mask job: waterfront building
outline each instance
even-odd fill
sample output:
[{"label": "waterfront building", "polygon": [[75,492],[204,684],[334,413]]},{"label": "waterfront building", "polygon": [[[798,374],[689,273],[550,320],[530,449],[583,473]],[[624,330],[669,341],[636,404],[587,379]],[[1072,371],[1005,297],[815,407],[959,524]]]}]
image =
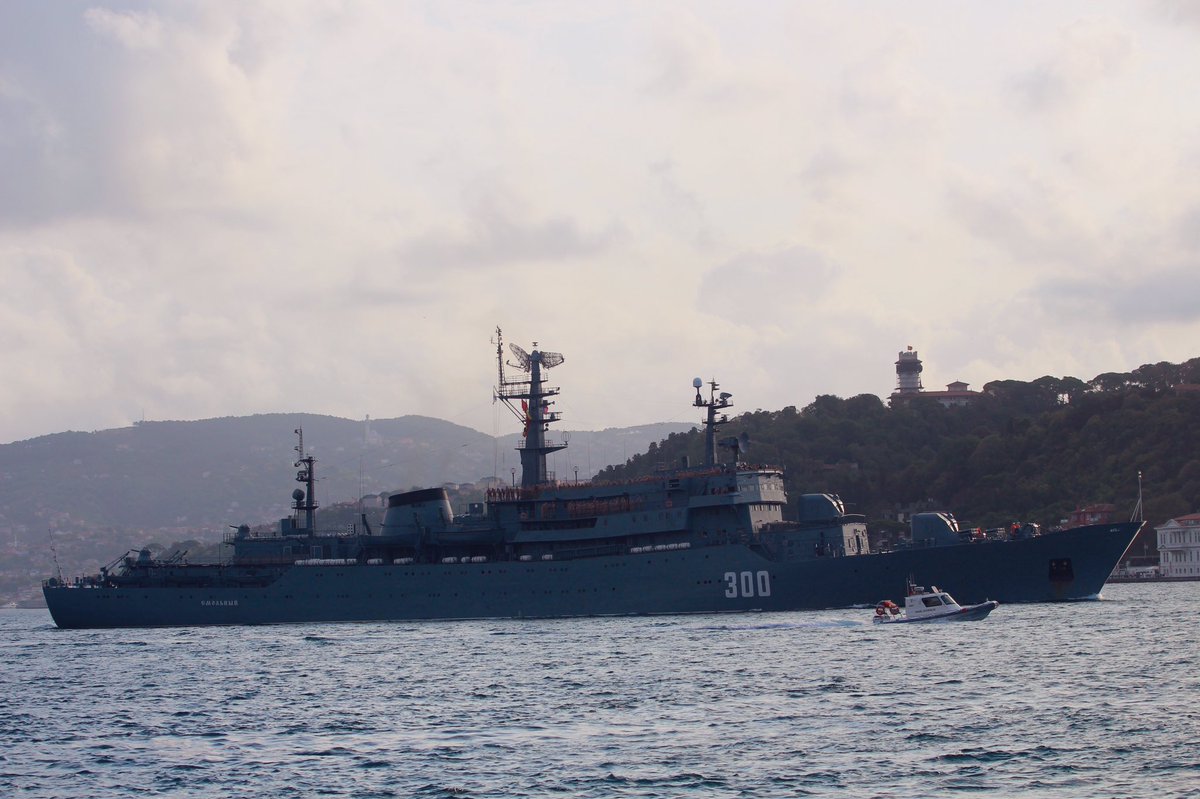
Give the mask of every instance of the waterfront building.
[{"label": "waterfront building", "polygon": [[1164,578],[1200,578],[1200,512],[1172,519],[1156,528],[1161,572]]}]

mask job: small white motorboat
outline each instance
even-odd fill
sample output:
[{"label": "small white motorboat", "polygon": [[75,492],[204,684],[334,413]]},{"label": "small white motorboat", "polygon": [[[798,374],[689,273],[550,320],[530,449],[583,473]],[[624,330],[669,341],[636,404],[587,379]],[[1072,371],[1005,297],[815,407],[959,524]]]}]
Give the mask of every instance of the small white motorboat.
[{"label": "small white motorboat", "polygon": [[935,586],[931,586],[930,591],[916,584],[910,579],[907,584],[907,590],[904,609],[890,600],[883,600],[876,605],[873,623],[902,623],[923,622],[966,621],[982,619],[998,606],[998,601],[988,600],[979,604],[964,606],[959,605],[951,595]]}]

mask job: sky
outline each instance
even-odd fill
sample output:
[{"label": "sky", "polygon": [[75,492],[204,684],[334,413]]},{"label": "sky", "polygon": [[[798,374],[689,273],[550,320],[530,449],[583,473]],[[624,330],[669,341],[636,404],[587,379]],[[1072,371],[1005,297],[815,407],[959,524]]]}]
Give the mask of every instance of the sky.
[{"label": "sky", "polygon": [[924,360],[924,386],[1070,375],[1078,378],[1200,356],[1200,2],[1165,0],[1021,2],[433,2],[336,1],[58,2],[0,2],[0,444],[67,430],[102,430],[138,422],[297,412],[364,418],[430,415],[496,435],[518,431],[516,420],[494,403],[496,327],[507,342],[565,354],[551,376],[566,430],[698,420],[691,379],[718,380],[737,412],[806,406],[818,395],[890,394],[898,352],[912,345]]}]

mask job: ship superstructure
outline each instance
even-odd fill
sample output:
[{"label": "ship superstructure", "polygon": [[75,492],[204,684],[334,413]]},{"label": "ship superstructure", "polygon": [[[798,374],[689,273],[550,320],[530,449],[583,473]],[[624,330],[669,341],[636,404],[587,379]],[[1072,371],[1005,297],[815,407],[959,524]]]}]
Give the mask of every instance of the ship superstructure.
[{"label": "ship superstructure", "polygon": [[499,328],[495,336],[498,376],[493,398],[508,405],[522,426],[520,483],[488,490],[484,507],[456,516],[444,488],[420,489],[391,495],[379,530],[322,533],[316,527],[316,459],[305,453],[300,429],[293,513],[269,534],[256,534],[242,524],[226,539],[232,553],[225,563],[197,564],[153,559],[148,551],[127,554],[96,574],[69,581],[48,579],[43,588],[52,616],[61,628],[405,619],[440,619],[764,611],[872,604],[881,586],[912,575],[928,575],[968,602],[989,598],[1007,602],[1073,599],[1096,595],[1141,523],[1105,525],[1010,540],[975,540],[960,533],[950,515],[921,519],[922,534],[908,550],[872,553],[864,517],[848,513],[836,494],[806,494],[799,497],[797,519],[784,520],[787,497],[782,469],[744,462],[745,437],[718,438],[733,397],[714,381],[693,380],[694,406],[703,410],[704,460],[627,481],[559,481],[547,468],[547,456],[567,446],[549,439],[558,389],[546,385],[546,372],[566,361],[560,353],[510,346],[507,360]]}]

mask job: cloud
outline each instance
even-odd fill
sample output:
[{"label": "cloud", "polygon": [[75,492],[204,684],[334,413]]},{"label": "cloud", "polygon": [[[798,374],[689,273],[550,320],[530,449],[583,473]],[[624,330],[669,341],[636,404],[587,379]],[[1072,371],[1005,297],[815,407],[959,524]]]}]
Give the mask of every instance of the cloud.
[{"label": "cloud", "polygon": [[1125,277],[1100,281],[1057,278],[1043,282],[1030,294],[1047,314],[1093,322],[1100,320],[1119,329],[1163,326],[1167,327],[1200,322],[1200,307],[1195,300],[1200,294],[1200,258],[1192,263],[1166,268],[1155,268],[1146,264],[1130,263]]},{"label": "cloud", "polygon": [[[8,225],[78,218],[156,216],[175,210],[226,214],[245,198],[242,189],[257,178],[247,174],[260,143],[261,121],[245,75],[227,56],[235,31],[233,25],[180,17],[167,18],[154,13],[88,8],[66,26],[44,52],[8,72],[0,98],[0,116],[19,122],[2,153],[6,173],[13,177],[0,192],[0,215]],[[69,52],[64,64],[55,63],[55,53]],[[239,213],[250,214],[248,204]]]},{"label": "cloud", "polygon": [[577,258],[602,254],[621,234],[615,224],[602,231],[590,232],[583,230],[577,221],[561,215],[535,221],[522,220],[511,196],[488,195],[479,199],[465,221],[465,229],[458,232],[432,231],[415,236],[401,247],[399,255],[402,263],[415,270],[450,268],[479,268],[505,264],[526,264],[542,262],[568,262]]},{"label": "cloud", "polygon": [[1200,28],[1200,6],[1193,0],[1152,0],[1149,5],[1153,12],[1165,20],[1174,23],[1181,23]]},{"label": "cloud", "polygon": [[93,29],[112,37],[131,50],[148,50],[160,48],[163,43],[163,26],[161,20],[153,13],[142,14],[135,12],[116,12],[103,8],[89,8],[84,14],[84,19]]},{"label": "cloud", "polygon": [[806,189],[819,200],[829,199],[835,192],[837,186],[846,182],[856,174],[857,167],[835,147],[827,146],[811,157],[800,173],[800,179]]},{"label": "cloud", "polygon": [[744,253],[707,272],[700,287],[698,309],[733,323],[752,328],[763,326],[786,326],[790,317],[804,314],[821,302],[838,276],[839,270],[819,253],[803,247],[795,246],[768,253]]},{"label": "cloud", "polygon": [[1090,239],[1079,231],[1076,224],[1058,203],[1054,186],[1048,181],[1038,176],[1025,181],[1011,181],[1002,187],[986,186],[966,178],[947,185],[945,201],[950,217],[960,222],[971,235],[1003,250],[1020,261],[1042,264],[1049,262],[1068,264],[1090,261],[1092,246]]},{"label": "cloud", "polygon": [[668,223],[693,232],[697,246],[704,246],[712,242],[712,233],[707,211],[700,194],[682,184],[677,173],[677,166],[670,158],[650,164],[649,171],[663,199],[664,217]]},{"label": "cloud", "polygon": [[921,112],[925,98],[920,90],[924,81],[916,71],[913,62],[918,44],[904,28],[894,28],[886,39],[864,57],[851,63],[842,72],[840,86],[840,99],[842,110],[851,117],[880,117],[884,118],[909,117]]},{"label": "cloud", "polygon": [[[1200,92],[1200,52],[1179,8],[1092,4],[1081,21],[1078,6],[910,6],[853,14],[838,4],[765,4],[754,11],[715,3],[509,4],[211,0],[202,4],[15,0],[0,4],[0,329],[4,339],[0,439],[149,418],[192,418],[291,409],[352,415],[430,414],[491,431],[492,328],[527,347],[534,338],[569,356],[557,377],[573,423],[607,426],[690,417],[690,378],[715,373],[749,407],[805,406],[816,393],[889,392],[896,350],[912,343],[949,374],[977,385],[1000,377],[1109,370],[1189,357],[1200,330],[1182,298],[1194,295],[1200,189],[1185,179],[1200,162],[1200,109],[1178,100]],[[638,392],[638,403],[613,402],[614,375]]]},{"label": "cloud", "polygon": [[1179,219],[1175,226],[1173,237],[1184,251],[1193,255],[1200,256],[1200,204],[1180,214]]},{"label": "cloud", "polygon": [[1058,111],[1073,105],[1096,86],[1120,73],[1128,65],[1134,50],[1133,40],[1125,30],[1110,20],[1088,19],[1075,22],[1061,32],[1055,51],[1049,54],[1039,63],[1015,78],[1013,88],[1027,109],[1040,112]]}]

